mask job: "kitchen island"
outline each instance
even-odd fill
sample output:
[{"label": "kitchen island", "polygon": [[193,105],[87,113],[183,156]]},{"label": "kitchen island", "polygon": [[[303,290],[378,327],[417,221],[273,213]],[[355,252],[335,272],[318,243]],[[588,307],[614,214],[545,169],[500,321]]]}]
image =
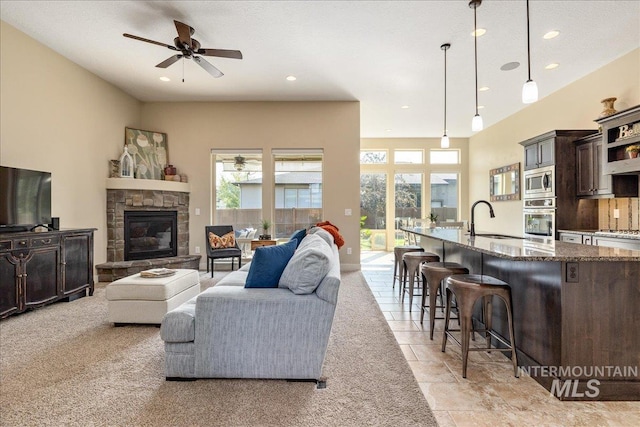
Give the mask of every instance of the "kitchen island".
[{"label": "kitchen island", "polygon": [[[586,245],[556,241],[541,241],[496,235],[471,237],[466,231],[455,229],[428,229],[416,228],[404,230],[416,234],[425,250],[437,253],[443,261],[460,263],[469,269],[472,274],[487,274],[509,283],[512,290],[515,337],[519,365],[542,385],[562,400],[640,400],[640,251]],[[505,306],[496,300],[494,305],[493,326],[502,337],[508,337]],[[475,322],[481,321],[480,304],[476,305]]]}]

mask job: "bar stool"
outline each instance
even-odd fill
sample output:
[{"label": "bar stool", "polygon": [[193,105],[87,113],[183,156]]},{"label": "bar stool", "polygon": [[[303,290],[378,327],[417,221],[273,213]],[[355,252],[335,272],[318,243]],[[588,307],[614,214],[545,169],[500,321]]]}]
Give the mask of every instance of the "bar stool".
[{"label": "bar stool", "polygon": [[401,284],[404,277],[404,265],[402,261],[403,255],[408,252],[424,252],[424,248],[414,245],[407,245],[403,246],[398,246],[394,247],[394,275],[393,280],[392,287],[395,288],[395,282],[397,278]]},{"label": "bar stool", "polygon": [[[448,336],[462,347],[462,377],[466,378],[468,351],[491,351],[491,336],[507,347],[495,350],[502,351],[510,350],[515,377],[518,377],[517,357],[515,347],[512,308],[510,285],[496,278],[487,275],[464,274],[449,276],[446,280],[446,297],[445,328],[443,336],[442,352],[445,351]],[[483,316],[486,329],[477,331],[486,333],[487,348],[469,348],[469,340],[472,329],[472,317],[473,307],[478,298],[483,298]],[[492,296],[497,296],[505,303],[507,314],[510,344],[491,329],[492,319]],[[450,317],[452,295],[455,295],[458,307],[461,324],[461,330],[449,329],[448,325]],[[450,332],[461,331],[461,341],[457,340]]]},{"label": "bar stool", "polygon": [[[409,309],[410,313],[414,294],[414,287],[416,279],[422,263],[439,261],[440,258],[437,254],[429,252],[408,252],[403,255],[402,259],[404,267],[404,275],[400,288],[401,302],[404,302],[404,294],[406,290],[406,286],[407,276],[409,279],[409,302],[410,304]],[[423,290],[422,295],[426,292]]]},{"label": "bar stool", "polygon": [[[452,262],[430,262],[423,265],[421,271],[424,283],[427,283],[429,299],[430,331],[430,339],[433,341],[434,327],[436,316],[436,309],[440,308],[444,309],[444,292],[443,280],[452,275],[457,274],[468,274],[469,270],[460,264]],[[426,306],[426,292],[423,292],[420,322],[422,325]],[[443,302],[443,305],[437,306],[437,297],[439,291]],[[436,317],[439,319],[444,319],[444,317]]]}]

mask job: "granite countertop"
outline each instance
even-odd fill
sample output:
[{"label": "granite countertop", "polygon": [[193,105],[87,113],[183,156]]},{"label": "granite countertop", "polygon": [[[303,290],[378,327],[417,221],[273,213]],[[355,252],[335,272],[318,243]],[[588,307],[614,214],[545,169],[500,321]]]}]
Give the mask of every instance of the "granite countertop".
[{"label": "granite countertop", "polygon": [[[472,238],[466,230],[456,229],[430,229],[417,227],[402,230],[412,232],[418,235],[436,239],[479,252],[502,258],[510,259],[516,261],[572,261],[576,262],[585,261],[640,261],[640,251],[587,245],[550,240],[524,238],[498,238],[484,237],[477,235]],[[485,233],[494,235],[501,233]]]},{"label": "granite countertop", "polygon": [[621,239],[636,240],[640,240],[640,234],[634,234],[616,233],[614,234],[608,233],[604,230],[558,230],[558,232],[562,233],[577,234],[593,236],[597,236]]}]

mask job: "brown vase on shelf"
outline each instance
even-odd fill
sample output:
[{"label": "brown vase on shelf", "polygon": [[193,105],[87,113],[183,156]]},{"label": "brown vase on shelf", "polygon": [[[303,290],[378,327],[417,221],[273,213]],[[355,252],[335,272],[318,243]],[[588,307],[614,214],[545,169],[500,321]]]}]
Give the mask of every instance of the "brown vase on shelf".
[{"label": "brown vase on shelf", "polygon": [[603,118],[611,115],[616,113],[617,112],[614,107],[614,104],[617,99],[616,97],[612,97],[604,99],[600,102],[602,103],[604,108],[602,112],[600,114],[598,118]]}]

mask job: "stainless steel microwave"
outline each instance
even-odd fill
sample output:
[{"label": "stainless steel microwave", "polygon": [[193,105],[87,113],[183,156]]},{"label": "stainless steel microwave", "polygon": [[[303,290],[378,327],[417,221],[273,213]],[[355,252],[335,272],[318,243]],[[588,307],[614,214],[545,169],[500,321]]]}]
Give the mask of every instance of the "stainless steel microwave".
[{"label": "stainless steel microwave", "polygon": [[555,197],[555,181],[554,172],[555,166],[549,166],[547,167],[529,170],[524,172],[524,198],[538,198]]}]

